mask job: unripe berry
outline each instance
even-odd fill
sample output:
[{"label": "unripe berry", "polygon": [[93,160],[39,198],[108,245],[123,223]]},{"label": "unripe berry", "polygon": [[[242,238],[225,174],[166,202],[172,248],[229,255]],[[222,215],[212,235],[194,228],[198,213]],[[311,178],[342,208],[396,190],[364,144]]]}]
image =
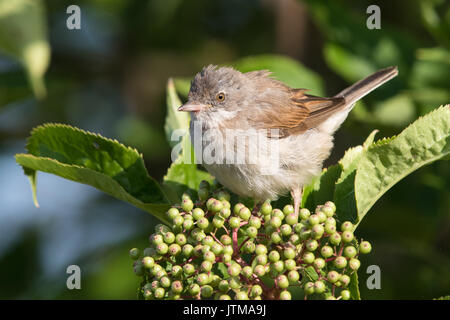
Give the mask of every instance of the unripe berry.
[{"label": "unripe berry", "polygon": [[281,260],[274,262],[270,265],[270,269],[274,271],[274,272],[281,273],[284,269],[284,262]]},{"label": "unripe berry", "polygon": [[269,215],[270,215],[272,211],[272,207],[269,202],[264,202],[262,206],[261,207],[260,211],[264,216]]},{"label": "unripe berry", "polygon": [[337,272],[333,270],[333,271],[328,272],[327,277],[328,281],[331,283],[336,283],[340,278],[340,274]]},{"label": "unripe berry", "polygon": [[319,223],[322,223],[326,221],[327,217],[325,213],[321,211],[317,212],[319,213],[316,213],[319,218]]},{"label": "unripe berry", "polygon": [[316,268],[319,269],[323,269],[325,267],[326,263],[324,259],[322,258],[316,258],[313,263]]},{"label": "unripe berry", "polygon": [[212,267],[213,266],[211,261],[208,261],[206,260],[201,263],[200,268],[203,272],[207,272],[211,271]]},{"label": "unripe berry", "polygon": [[229,226],[233,229],[239,228],[240,226],[240,218],[238,217],[231,217],[229,220]]},{"label": "unripe berry", "polygon": [[270,237],[271,241],[276,244],[280,243],[282,240],[282,238],[279,232],[273,232]]},{"label": "unripe berry", "polygon": [[344,256],[348,258],[354,258],[356,256],[357,252],[356,248],[352,246],[348,246],[344,248]]},{"label": "unripe berry", "polygon": [[311,252],[305,252],[303,255],[302,259],[306,264],[310,264],[314,262],[315,258],[314,254]]},{"label": "unripe berry", "polygon": [[336,226],[330,223],[325,223],[325,225],[324,230],[326,234],[330,235],[335,233],[336,231]]},{"label": "unripe berry", "polygon": [[245,266],[246,267],[242,268],[242,271],[241,272],[243,276],[249,279],[251,278],[253,274],[253,270],[251,266]]},{"label": "unripe berry", "polygon": [[239,281],[239,277],[235,276],[234,277],[230,277],[228,280],[229,284],[231,289],[237,289],[241,288],[242,284],[240,280]]},{"label": "unripe berry", "polygon": [[230,245],[226,245],[223,249],[223,253],[226,254],[232,255],[234,252],[233,247]]},{"label": "unripe berry", "polygon": [[211,251],[206,251],[208,252],[204,252],[203,257],[204,260],[212,262],[215,262],[216,257],[214,253]]},{"label": "unripe berry", "polygon": [[221,295],[220,294],[219,300],[231,300],[231,297],[229,295],[225,294]]},{"label": "unripe berry", "polygon": [[279,260],[280,259],[280,255],[278,251],[273,250],[273,251],[270,252],[268,257],[271,262],[275,262]]},{"label": "unripe berry", "polygon": [[200,286],[197,284],[191,284],[189,287],[188,291],[192,296],[196,296],[197,295],[200,293]]},{"label": "unripe berry", "polygon": [[217,228],[222,228],[223,224],[224,226],[225,219],[218,215],[214,216],[214,217],[212,222],[214,227]]},{"label": "unripe berry", "polygon": [[300,232],[299,234],[300,238],[300,239],[305,240],[309,239],[310,238],[312,234],[311,230],[307,229],[309,228],[303,227]]},{"label": "unripe berry", "polygon": [[216,242],[214,242],[211,246],[211,250],[216,256],[221,254],[221,253],[223,249],[222,245]]},{"label": "unripe berry", "polygon": [[175,240],[175,234],[171,232],[167,232],[163,235],[164,241],[166,244],[170,244],[174,242]]},{"label": "unripe berry", "polygon": [[304,286],[304,291],[306,295],[310,295],[314,293],[315,289],[314,284],[313,282],[307,282]]},{"label": "unripe berry", "polygon": [[281,220],[285,219],[284,218],[284,214],[281,210],[276,208],[272,210],[272,217],[277,217]]},{"label": "unripe berry", "polygon": [[208,284],[210,279],[209,280],[209,276],[205,273],[201,273],[197,275],[196,281],[200,286]]},{"label": "unripe berry", "polygon": [[182,200],[181,206],[183,210],[183,211],[188,212],[189,212],[193,209],[194,205],[191,199],[188,199],[186,198]]},{"label": "unripe berry", "polygon": [[263,255],[267,254],[267,248],[266,246],[262,244],[258,244],[255,249],[256,256],[257,255]]},{"label": "unripe berry", "polygon": [[209,222],[207,218],[203,217],[204,218],[200,218],[197,222],[197,226],[202,229],[204,230],[209,226]]},{"label": "unripe berry", "polygon": [[191,264],[188,263],[183,266],[183,272],[188,276],[194,274],[195,270],[195,267]]},{"label": "unripe berry", "polygon": [[142,264],[143,264],[145,268],[150,269],[154,266],[154,259],[151,257],[147,256],[142,259]]},{"label": "unripe berry", "polygon": [[313,252],[311,251],[315,251],[318,247],[318,243],[317,240],[310,239],[306,241],[305,245],[307,250]]},{"label": "unripe berry", "polygon": [[257,285],[253,285],[250,292],[250,297],[254,298],[255,297],[260,296],[263,292],[263,290],[261,286],[256,284]]},{"label": "unripe berry", "polygon": [[219,213],[219,216],[225,219],[227,219],[231,214],[231,210],[228,208],[225,207],[221,209]]},{"label": "unripe berry", "polygon": [[320,219],[318,215],[316,214],[314,214],[310,216],[307,221],[308,221],[308,225],[312,227],[312,226],[317,225],[320,221]]},{"label": "unripe berry", "polygon": [[235,299],[238,300],[248,300],[248,297],[247,292],[243,291],[238,291],[236,294]]},{"label": "unripe berry", "polygon": [[262,265],[256,265],[253,270],[254,274],[255,274],[259,277],[261,277],[265,275],[266,273],[266,268]]},{"label": "unripe berry", "polygon": [[163,224],[157,224],[155,227],[155,232],[161,234],[161,235],[165,234],[165,233],[170,231],[170,228],[167,226]]},{"label": "unripe berry", "polygon": [[218,200],[214,200],[208,208],[211,212],[216,213],[221,211],[223,207],[223,203],[222,202]]},{"label": "unripe berry", "polygon": [[367,241],[362,241],[360,244],[359,248],[359,252],[363,254],[367,254],[371,252],[372,248],[371,244]]},{"label": "unripe berry", "polygon": [[254,227],[257,229],[259,229],[261,226],[261,222],[260,218],[259,218],[256,216],[251,216],[249,222],[249,226]]},{"label": "unripe berry", "polygon": [[176,256],[181,252],[181,248],[179,244],[174,243],[169,246],[168,250],[171,256]]},{"label": "unripe berry", "polygon": [[157,299],[161,299],[164,298],[165,293],[165,289],[161,287],[159,288],[157,288],[154,293],[154,297]]},{"label": "unripe berry", "polygon": [[300,208],[299,214],[299,218],[302,220],[307,220],[310,216],[310,211],[308,209],[304,208],[302,208],[301,210]]},{"label": "unripe berry", "polygon": [[183,223],[183,228],[187,230],[191,230],[193,228],[194,224],[193,220],[187,219],[185,219]]},{"label": "unripe berry", "polygon": [[223,254],[222,259],[223,262],[226,263],[231,262],[232,258],[232,255],[230,254]]},{"label": "unripe berry", "polygon": [[257,255],[255,258],[256,263],[259,265],[265,265],[267,262],[267,255],[265,254],[260,254],[262,255]]},{"label": "unripe berry", "polygon": [[287,215],[294,213],[294,207],[291,205],[285,205],[283,209],[283,212],[285,216],[289,216]]},{"label": "unripe berry", "polygon": [[346,221],[342,223],[341,227],[341,231],[352,231],[353,229],[353,225],[350,221]]},{"label": "unripe berry", "polygon": [[295,213],[291,213],[287,215],[285,219],[286,223],[292,226],[294,226],[297,222],[298,224],[298,215],[295,214]]},{"label": "unripe berry", "polygon": [[343,231],[341,235],[342,239],[343,242],[347,243],[351,242],[354,238],[354,236],[353,232],[349,231]]},{"label": "unripe berry", "polygon": [[167,288],[171,286],[171,281],[168,276],[165,276],[161,277],[159,281],[162,287]]},{"label": "unripe berry", "polygon": [[255,243],[251,240],[250,240],[246,242],[245,243],[242,248],[244,252],[248,253],[252,253],[255,252],[256,247]]},{"label": "unripe berry", "polygon": [[254,227],[251,226],[247,228],[246,231],[247,236],[251,238],[256,238],[258,233],[258,230]]},{"label": "unripe berry", "polygon": [[242,207],[244,208],[241,208],[239,212],[239,216],[242,220],[246,221],[249,220],[249,219],[251,215],[251,210],[246,207]]},{"label": "unripe berry", "polygon": [[341,242],[342,238],[341,240],[341,236],[340,234],[336,232],[337,233],[331,234],[329,238],[329,242],[334,245],[338,245]]},{"label": "unripe berry", "polygon": [[192,213],[192,217],[196,220],[198,220],[204,217],[204,211],[200,208],[196,208],[194,209],[193,209]]},{"label": "unripe berry", "polygon": [[347,259],[345,257],[341,256],[337,257],[334,261],[334,265],[337,267],[335,268],[341,269],[345,268],[347,265]]},{"label": "unripe berry", "polygon": [[216,192],[215,191],[214,195],[217,199],[223,201],[223,200],[228,201],[230,200],[230,195],[227,191],[223,190],[220,190]]},{"label": "unripe berry", "polygon": [[174,281],[171,286],[172,291],[177,294],[182,292],[183,290],[183,285],[181,281],[177,280],[178,281]]},{"label": "unripe berry", "polygon": [[139,258],[140,253],[139,249],[135,248],[133,248],[129,251],[129,255],[131,259],[136,260]]},{"label": "unripe berry", "polygon": [[349,267],[353,270],[355,270],[355,271],[359,269],[360,265],[360,261],[358,259],[354,258],[350,259],[349,263]]},{"label": "unripe berry", "polygon": [[295,256],[295,250],[293,248],[289,247],[283,250],[283,255],[285,259],[293,259]]},{"label": "unripe berry", "polygon": [[276,282],[279,287],[283,289],[287,288],[289,285],[289,281],[287,277],[283,274],[279,275],[278,275],[276,279]]},{"label": "unripe berry", "polygon": [[281,222],[282,222],[280,218],[276,216],[274,216],[270,219],[269,223],[274,229],[275,227],[275,229],[280,227],[281,226]]},{"label": "unripe berry", "polygon": [[241,267],[240,265],[236,263],[232,263],[228,268],[227,270],[229,275],[232,277],[235,277],[239,275],[241,271]]},{"label": "unripe berry", "polygon": [[229,289],[229,284],[227,280],[221,280],[218,285],[218,287],[219,291],[224,292],[224,293],[228,291]]},{"label": "unripe berry", "polygon": [[176,235],[175,240],[176,244],[181,245],[179,246],[183,246],[187,241],[186,236],[182,233],[180,233]]},{"label": "unripe berry", "polygon": [[180,278],[182,276],[183,270],[181,266],[179,265],[175,265],[173,266],[172,267],[171,274],[173,278]]},{"label": "unripe berry", "polygon": [[188,258],[191,257],[194,252],[194,250],[193,246],[189,244],[185,244],[182,249],[182,253],[184,257]]},{"label": "unripe berry", "polygon": [[241,203],[237,203],[233,208],[233,212],[236,216],[239,215],[240,210],[245,207],[245,205]]},{"label": "unripe berry", "polygon": [[289,270],[288,276],[287,276],[290,283],[292,284],[296,283],[299,279],[300,277],[299,273],[295,270],[291,270],[290,272]]},{"label": "unripe berry", "polygon": [[156,246],[157,245],[164,242],[164,239],[162,235],[160,234],[152,234],[150,237],[150,241],[152,244]]},{"label": "unripe berry", "polygon": [[342,290],[341,293],[342,300],[349,300],[351,295],[350,296],[350,291],[348,290]]},{"label": "unripe berry", "polygon": [[289,237],[289,241],[294,245],[296,245],[300,244],[301,241],[299,240],[301,240],[299,236],[300,235],[294,234],[293,234]]},{"label": "unripe berry", "polygon": [[349,276],[347,275],[342,275],[339,280],[339,282],[341,282],[342,287],[347,287],[349,284],[351,280]]},{"label": "unripe berry", "polygon": [[333,213],[336,212],[336,205],[331,201],[327,201],[325,204],[325,206],[330,207],[333,211]]},{"label": "unripe berry", "polygon": [[282,235],[287,237],[288,236],[292,233],[292,229],[290,225],[286,224],[284,224],[280,227],[280,231]]},{"label": "unripe berry", "polygon": [[173,220],[175,217],[180,216],[179,210],[178,209],[173,207],[174,208],[171,208],[167,211],[167,215],[169,219]]},{"label": "unripe berry", "polygon": [[229,245],[233,242],[232,241],[231,237],[226,234],[223,234],[220,238],[220,242],[224,245]]},{"label": "unripe berry", "polygon": [[323,246],[321,249],[321,254],[324,258],[328,258],[332,256],[334,252],[332,248],[333,247],[327,246]]},{"label": "unripe berry", "polygon": [[199,188],[198,192],[198,196],[201,201],[204,201],[208,199],[209,195],[209,191],[207,189],[203,188]]},{"label": "unripe berry", "polygon": [[284,261],[285,267],[286,270],[290,271],[296,269],[296,263],[294,259],[288,259]]},{"label": "unripe berry", "polygon": [[161,243],[156,246],[156,250],[158,254],[163,255],[167,253],[168,251],[168,247],[166,243]]},{"label": "unripe berry", "polygon": [[334,215],[334,211],[332,207],[327,205],[324,205],[324,207],[322,207],[321,211],[328,217],[332,217]]},{"label": "unripe berry", "polygon": [[314,283],[314,292],[318,294],[320,294],[324,292],[325,292],[326,287],[323,281],[322,281],[319,280]]},{"label": "unripe berry", "polygon": [[291,293],[287,290],[283,290],[280,294],[280,300],[291,300],[292,296],[291,298]]},{"label": "unripe berry", "polygon": [[319,225],[314,225],[311,230],[312,234],[312,237],[315,239],[320,239],[324,233],[324,227],[322,225],[318,224]]}]

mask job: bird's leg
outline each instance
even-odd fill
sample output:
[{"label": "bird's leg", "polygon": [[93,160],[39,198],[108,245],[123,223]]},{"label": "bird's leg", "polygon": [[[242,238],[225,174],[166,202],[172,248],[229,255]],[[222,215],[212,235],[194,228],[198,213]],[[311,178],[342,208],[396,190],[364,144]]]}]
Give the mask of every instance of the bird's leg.
[{"label": "bird's leg", "polygon": [[301,204],[302,196],[302,188],[300,187],[296,187],[291,190],[291,195],[294,201],[294,210],[295,215],[298,215],[299,213],[299,209]]}]

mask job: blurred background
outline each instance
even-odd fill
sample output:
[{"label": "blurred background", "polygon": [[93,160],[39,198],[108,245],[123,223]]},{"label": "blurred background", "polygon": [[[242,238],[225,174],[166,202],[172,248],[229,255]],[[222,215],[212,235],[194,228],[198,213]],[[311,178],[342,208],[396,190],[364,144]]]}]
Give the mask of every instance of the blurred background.
[{"label": "blurred background", "polygon": [[[14,23],[4,17],[16,9],[23,28],[27,28],[49,45],[51,56],[43,84],[39,78],[40,70],[30,70],[30,65],[46,66],[39,54],[18,57],[15,44],[23,35],[8,32],[8,27],[2,27],[0,38],[0,299],[135,299],[139,280],[133,273],[128,251],[132,247],[145,247],[156,221],[152,216],[89,187],[39,172],[38,177],[38,196],[40,208],[34,207],[28,181],[14,159],[14,154],[23,152],[31,128],[46,122],[62,122],[101,134],[135,147],[143,153],[149,173],[160,181],[170,163],[170,150],[164,136],[165,86],[169,77],[189,79],[206,64],[234,64],[242,70],[270,67],[276,75],[294,85],[310,84],[313,94],[333,95],[351,83],[378,69],[391,65],[399,65],[399,76],[360,102],[336,136],[336,146],[326,165],[335,163],[349,147],[361,144],[372,130],[379,129],[378,138],[396,134],[418,117],[450,101],[450,2],[442,0],[351,1],[237,0],[196,1],[168,0],[101,0],[75,1],[81,10],[81,30],[68,30],[66,9],[73,1],[0,0],[0,24],[12,27]],[[450,293],[450,165],[442,161],[423,168],[404,179],[379,200],[357,230],[357,235],[374,243],[373,253],[363,259],[359,274],[362,299],[431,299]],[[367,290],[365,267],[375,263],[381,267],[381,290]],[[82,274],[81,290],[68,290],[66,268],[72,264],[80,265]],[[374,3],[381,8],[381,30],[368,30],[366,8]],[[37,17],[23,2],[43,4]],[[181,97],[186,91],[185,82],[179,81]]]}]

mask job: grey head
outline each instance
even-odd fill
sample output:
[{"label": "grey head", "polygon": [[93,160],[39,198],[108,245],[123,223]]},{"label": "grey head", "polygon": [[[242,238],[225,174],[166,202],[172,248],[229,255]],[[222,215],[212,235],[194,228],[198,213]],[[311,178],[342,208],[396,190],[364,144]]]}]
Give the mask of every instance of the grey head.
[{"label": "grey head", "polygon": [[269,79],[270,72],[266,71],[258,71],[242,73],[230,67],[220,67],[213,65],[209,65],[196,74],[191,83],[190,91],[188,97],[188,102],[182,106],[177,110],[182,111],[213,113],[223,110],[230,111],[242,109],[250,105],[257,95],[257,79]]}]

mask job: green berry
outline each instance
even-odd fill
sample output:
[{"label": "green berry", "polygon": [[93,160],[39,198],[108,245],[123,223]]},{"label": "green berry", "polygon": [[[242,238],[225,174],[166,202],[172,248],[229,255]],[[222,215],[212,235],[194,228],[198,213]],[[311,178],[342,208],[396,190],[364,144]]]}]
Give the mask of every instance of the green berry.
[{"label": "green berry", "polygon": [[335,268],[341,269],[345,268],[347,265],[347,259],[345,257],[341,256],[337,257],[334,261],[334,265],[337,267]]},{"label": "green berry", "polygon": [[258,233],[258,229],[257,229],[254,227],[251,226],[247,228],[246,231],[247,236],[249,236],[251,238],[256,238]]},{"label": "green berry", "polygon": [[291,205],[286,205],[285,207],[284,205],[283,212],[285,216],[288,216],[290,214],[294,213],[294,207]]},{"label": "green berry", "polygon": [[331,283],[336,283],[340,278],[340,274],[337,272],[333,270],[333,271],[328,272],[327,277],[328,281]]},{"label": "green berry", "polygon": [[161,277],[159,281],[161,285],[161,287],[167,288],[171,286],[171,281],[168,276],[164,276],[162,277]]},{"label": "green berry", "polygon": [[191,264],[188,263],[183,266],[183,272],[188,276],[194,274],[195,270],[195,267]]},{"label": "green berry", "polygon": [[182,248],[182,252],[183,256],[187,258],[191,257],[194,252],[194,247],[190,244],[184,244]]},{"label": "green berry", "polygon": [[243,276],[249,279],[251,278],[253,274],[253,270],[251,266],[245,266],[246,267],[242,268],[242,271],[241,272]]},{"label": "green berry", "polygon": [[194,224],[193,220],[187,219],[185,219],[183,223],[183,228],[187,230],[191,230],[194,225]]},{"label": "green berry", "polygon": [[231,297],[229,295],[225,294],[221,295],[220,294],[219,300],[231,300]]},{"label": "green berry", "polygon": [[219,216],[225,219],[227,219],[231,214],[231,210],[228,208],[225,207],[221,209],[219,213]]},{"label": "green berry", "polygon": [[290,271],[296,269],[296,263],[294,259],[288,259],[284,261],[285,267],[286,270]]},{"label": "green berry", "polygon": [[236,229],[240,227],[240,222],[241,222],[239,217],[231,217],[229,220],[229,225],[232,229]]},{"label": "green berry", "polygon": [[214,217],[212,222],[214,227],[217,228],[222,228],[223,224],[224,226],[225,219],[220,216],[221,215],[218,215],[214,216]]},{"label": "green berry", "polygon": [[280,231],[282,235],[286,237],[290,235],[292,233],[292,229],[290,225],[288,224],[284,224],[280,227]]},{"label": "green berry", "polygon": [[326,287],[323,281],[322,281],[319,280],[314,283],[314,292],[318,294],[324,293],[326,289]]},{"label": "green berry", "polygon": [[324,259],[322,258],[316,258],[313,263],[316,268],[319,269],[323,269],[325,267],[326,263]]},{"label": "green berry", "polygon": [[274,272],[281,273],[284,269],[284,262],[281,260],[274,262],[270,265],[271,270],[276,271]]},{"label": "green berry", "polygon": [[292,299],[291,294],[288,290],[283,290],[280,294],[280,300],[290,300]]},{"label": "green berry", "polygon": [[200,285],[204,285],[208,284],[210,279],[209,278],[208,274],[204,273],[201,273],[197,275],[196,282]]},{"label": "green berry", "polygon": [[350,291],[348,290],[342,290],[341,293],[342,300],[349,300],[351,296],[350,293]]},{"label": "green berry", "polygon": [[167,232],[163,235],[164,241],[166,244],[170,244],[174,242],[175,240],[175,234],[171,232]]},{"label": "green berry", "polygon": [[221,211],[223,207],[223,203],[222,202],[218,200],[214,200],[208,208],[211,212],[216,213],[220,212]]},{"label": "green berry", "polygon": [[331,217],[333,216],[335,211],[334,210],[331,206],[327,205],[324,205],[324,208],[323,206],[321,210],[327,217]]},{"label": "green berry", "polygon": [[194,205],[191,199],[186,198],[182,200],[181,206],[183,210],[183,211],[188,212],[189,212],[193,209]]},{"label": "green berry", "polygon": [[251,216],[249,222],[249,226],[254,227],[257,229],[259,229],[261,226],[261,222],[260,218],[259,218],[256,216]]},{"label": "green berry", "polygon": [[283,257],[284,255],[285,259],[292,259],[294,258],[296,254],[294,249],[290,247],[286,248],[285,248],[283,252]]},{"label": "green berry", "polygon": [[215,192],[214,196],[219,200],[224,201],[222,200],[229,201],[230,199],[230,195],[227,191],[223,190],[218,190],[220,191]]},{"label": "green berry", "polygon": [[310,239],[306,241],[305,246],[307,250],[313,252],[311,251],[315,251],[318,247],[318,243],[317,240]]},{"label": "green berry", "polygon": [[340,243],[342,239],[340,234],[336,232],[337,233],[331,234],[329,238],[329,242],[334,245],[336,245],[340,244]]},{"label": "green berry", "polygon": [[349,284],[351,280],[349,276],[347,275],[342,275],[339,280],[339,283],[340,281],[343,287],[347,287]]},{"label": "green berry", "polygon": [[164,298],[165,293],[165,289],[161,287],[159,288],[157,288],[154,293],[154,297],[157,299],[161,299]]},{"label": "green berry", "polygon": [[271,226],[276,229],[280,227],[282,222],[280,218],[276,216],[274,216],[270,219],[269,223],[270,225]]},{"label": "green berry", "polygon": [[324,230],[326,234],[330,235],[335,233],[336,231],[336,226],[330,223],[325,223],[325,225]]},{"label": "green berry", "polygon": [[154,266],[154,262],[155,263],[153,258],[148,256],[147,256],[142,259],[142,264],[143,264],[145,268],[150,269]]},{"label": "green berry", "polygon": [[266,273],[266,268],[262,265],[256,265],[253,270],[254,274],[255,274],[259,277],[261,277],[265,275]]},{"label": "green berry", "polygon": [[257,285],[253,285],[250,292],[250,297],[254,298],[255,297],[262,295],[263,291],[262,287],[261,286],[256,284]]},{"label": "green berry", "polygon": [[284,213],[279,209],[273,209],[272,212],[272,217],[277,217],[281,220],[285,219],[284,218]]},{"label": "green berry", "polygon": [[163,255],[167,253],[168,251],[168,245],[165,243],[161,243],[156,246],[156,250],[158,254]]},{"label": "green berry", "polygon": [[199,188],[198,192],[198,196],[201,201],[205,201],[209,197],[209,193],[208,189],[204,188]]},{"label": "green berry", "polygon": [[211,246],[211,250],[216,256],[221,254],[223,249],[222,245],[216,242],[214,242]]},{"label": "green berry", "polygon": [[178,209],[173,207],[171,208],[167,211],[167,214],[168,218],[172,220],[173,219],[178,216],[180,216],[180,213]]},{"label": "green berry", "polygon": [[306,264],[310,264],[314,262],[315,258],[314,254],[311,252],[305,252],[303,255],[302,259]]},{"label": "green berry", "polygon": [[367,241],[362,241],[360,244],[359,248],[359,252],[363,254],[367,254],[371,252],[372,248],[371,244]]},{"label": "green berry", "polygon": [[227,270],[229,275],[232,277],[235,277],[239,275],[241,271],[241,267],[240,265],[236,263],[232,263],[228,268]]},{"label": "green berry", "polygon": [[204,217],[205,213],[204,212],[201,208],[195,208],[192,212],[192,216],[196,221]]},{"label": "green berry", "polygon": [[262,206],[261,207],[260,211],[264,216],[269,215],[270,215],[272,211],[272,207],[269,202],[264,202]]},{"label": "green berry", "polygon": [[304,290],[306,295],[310,295],[314,293],[315,291],[315,287],[313,282],[307,282],[304,286]]},{"label": "green berry", "polygon": [[310,216],[307,221],[308,221],[308,225],[312,227],[312,226],[317,225],[320,221],[320,219],[318,215],[316,214],[314,214]]},{"label": "green berry", "polygon": [[266,246],[262,244],[258,244],[256,247],[255,251],[256,255],[263,255],[267,254],[267,248]]},{"label": "green berry", "polygon": [[354,235],[352,231],[343,231],[341,235],[342,239],[343,242],[347,243],[351,242],[354,238]]},{"label": "green berry", "polygon": [[353,258],[357,255],[357,251],[355,247],[353,246],[348,246],[344,248],[344,256],[348,258]]},{"label": "green berry", "polygon": [[174,281],[171,286],[172,292],[176,293],[177,294],[181,293],[183,290],[183,285],[181,281],[177,280],[178,281]]},{"label": "green berry", "polygon": [[351,258],[349,262],[349,266],[352,270],[356,270],[355,271],[359,269],[360,265],[360,261],[359,260],[355,258]]},{"label": "green berry", "polygon": [[236,294],[235,299],[238,300],[248,300],[248,297],[247,292],[243,291],[238,291]]},{"label": "green berry", "polygon": [[300,277],[299,273],[295,270],[291,270],[291,272],[290,270],[287,276],[290,283],[292,284],[296,283],[299,279]]},{"label": "green berry", "polygon": [[314,225],[311,230],[312,234],[312,237],[315,239],[320,239],[324,233],[324,227],[322,225],[318,224],[316,225]]},{"label": "green berry", "polygon": [[281,242],[282,240],[282,238],[279,232],[274,232],[272,233],[270,238],[273,243],[277,244]]},{"label": "green berry", "polygon": [[230,236],[226,234],[225,234],[220,237],[220,242],[224,245],[230,245],[232,242],[232,240]]},{"label": "green berry", "polygon": [[212,266],[212,262],[208,261],[207,262],[206,260],[202,262],[200,266],[201,271],[206,272],[207,272],[211,271],[213,264]]},{"label": "green berry", "polygon": [[308,209],[304,208],[302,208],[301,210],[300,208],[299,214],[299,218],[302,220],[307,220],[310,216],[310,211]]},{"label": "green berry", "polygon": [[259,265],[265,265],[267,262],[267,255],[265,254],[260,254],[262,255],[257,255],[255,258],[256,263]]},{"label": "green berry", "polygon": [[283,289],[287,288],[289,285],[289,281],[287,277],[283,274],[279,275],[278,275],[276,279],[276,282],[279,287]]},{"label": "green berry", "polygon": [[129,251],[129,255],[131,259],[136,260],[139,258],[140,253],[139,249],[135,248],[133,248]]},{"label": "green berry", "polygon": [[235,215],[239,215],[240,210],[245,207],[245,205],[241,203],[237,203],[233,208],[233,212]]},{"label": "green berry", "polygon": [[353,229],[353,225],[350,221],[346,221],[342,223],[341,227],[341,231],[352,231]]},{"label": "green berry", "polygon": [[175,243],[174,243],[169,246],[168,251],[169,252],[171,256],[177,256],[179,253],[180,255],[181,249],[180,245],[179,245]]},{"label": "green berry", "polygon": [[238,214],[241,219],[245,221],[249,220],[249,219],[251,215],[251,210],[246,207],[244,207],[240,209],[239,214]]},{"label": "green berry", "polygon": [[200,293],[200,286],[197,284],[191,284],[189,287],[188,291],[192,296],[196,296],[197,295]]},{"label": "green berry", "polygon": [[278,251],[273,250],[273,251],[270,252],[268,257],[271,262],[275,262],[279,260],[280,259],[280,255]]},{"label": "green berry", "polygon": [[298,224],[298,215],[295,214],[295,213],[291,213],[287,215],[285,219],[286,223],[292,226],[294,226],[297,222]]},{"label": "green berry", "polygon": [[227,280],[221,280],[218,285],[219,292],[220,291],[224,293],[226,293],[229,289],[229,284]]}]

